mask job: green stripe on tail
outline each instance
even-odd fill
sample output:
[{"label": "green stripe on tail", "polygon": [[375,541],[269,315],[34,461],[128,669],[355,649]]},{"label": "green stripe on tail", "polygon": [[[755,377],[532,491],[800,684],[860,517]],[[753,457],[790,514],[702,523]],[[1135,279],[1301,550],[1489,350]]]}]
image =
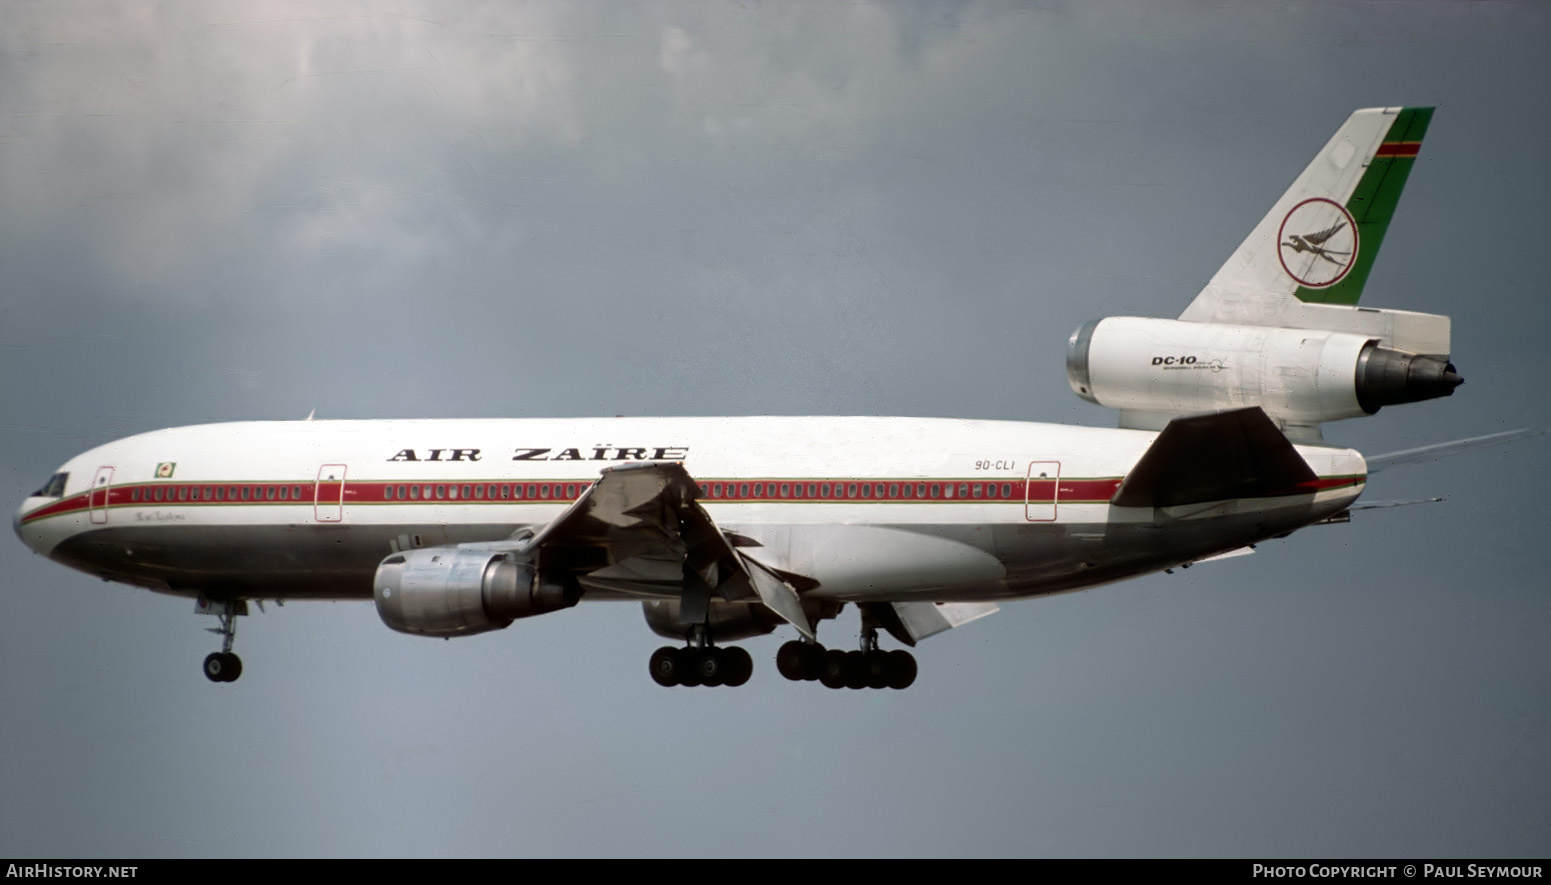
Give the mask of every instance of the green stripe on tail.
[{"label": "green stripe on tail", "polygon": [[1299,287],[1294,294],[1302,302],[1348,305],[1357,304],[1415,160],[1416,149],[1424,137],[1434,111],[1433,107],[1415,107],[1401,110],[1346,205],[1357,224],[1359,249],[1353,267],[1338,283],[1325,288]]}]

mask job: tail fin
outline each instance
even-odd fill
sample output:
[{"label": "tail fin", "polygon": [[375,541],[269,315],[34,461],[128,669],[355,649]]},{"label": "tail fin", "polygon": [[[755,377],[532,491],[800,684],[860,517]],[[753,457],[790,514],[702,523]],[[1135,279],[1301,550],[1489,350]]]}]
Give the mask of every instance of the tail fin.
[{"label": "tail fin", "polygon": [[1433,107],[1361,109],[1352,114],[1179,318],[1185,321],[1312,328],[1373,334],[1390,345],[1423,353],[1448,353],[1448,318],[1397,311],[1380,311],[1381,317],[1364,317],[1320,307],[1353,307],[1358,302],[1430,122]]}]

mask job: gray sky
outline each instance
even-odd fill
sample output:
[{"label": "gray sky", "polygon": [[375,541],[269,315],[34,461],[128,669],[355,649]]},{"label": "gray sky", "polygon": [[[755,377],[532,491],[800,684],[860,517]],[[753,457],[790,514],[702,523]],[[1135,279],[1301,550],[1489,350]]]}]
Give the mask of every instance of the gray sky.
[{"label": "gray sky", "polygon": [[[1072,327],[1102,314],[1176,315],[1354,107],[1403,104],[1440,106],[1363,303],[1454,315],[1454,357],[1468,383],[1453,397],[1326,428],[1331,440],[1373,453],[1524,426],[1551,427],[1545,380],[1547,222],[1551,8],[1532,2],[1181,4],[498,3],[192,3],[6,5],[0,8],[0,482],[10,508],[75,452],[128,434],[181,423],[277,418],[748,414],[898,414],[1113,423],[1066,388],[1061,350]],[[217,643],[189,602],[89,580],[0,538],[0,855],[1104,855],[1547,855],[1551,839],[1551,679],[1546,442],[1537,440],[1383,474],[1369,486],[1373,500],[1443,495],[1447,503],[1360,514],[1350,526],[1311,528],[1248,557],[1056,599],[1027,601],[920,647],[921,679],[907,692],[835,692],[779,679],[771,660],[783,634],[750,642],[757,674],[742,690],[658,689],[644,666],[657,640],[632,605],[587,605],[456,643],[393,634],[367,604],[296,604],[243,620],[237,644],[247,670],[235,687],[210,686],[198,666]],[[820,635],[849,646],[857,622],[850,611]]]}]

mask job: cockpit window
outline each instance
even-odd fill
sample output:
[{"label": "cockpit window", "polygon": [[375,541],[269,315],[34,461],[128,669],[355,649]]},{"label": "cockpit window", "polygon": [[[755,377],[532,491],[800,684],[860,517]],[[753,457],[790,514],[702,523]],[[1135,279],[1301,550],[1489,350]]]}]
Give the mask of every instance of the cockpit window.
[{"label": "cockpit window", "polygon": [[32,497],[46,497],[57,498],[63,496],[69,473],[61,472],[53,474],[42,488],[33,493]]}]

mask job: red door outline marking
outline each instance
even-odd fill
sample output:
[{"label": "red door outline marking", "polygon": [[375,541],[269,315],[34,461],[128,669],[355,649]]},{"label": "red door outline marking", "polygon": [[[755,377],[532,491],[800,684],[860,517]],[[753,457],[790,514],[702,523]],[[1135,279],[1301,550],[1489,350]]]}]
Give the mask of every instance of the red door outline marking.
[{"label": "red door outline marking", "polygon": [[1030,461],[1026,483],[1026,521],[1041,522],[1052,522],[1056,520],[1060,480],[1060,461]]},{"label": "red door outline marking", "polygon": [[108,506],[111,496],[112,477],[114,472],[114,466],[100,466],[96,471],[88,498],[89,519],[92,524],[106,524],[108,520]]},{"label": "red door outline marking", "polygon": [[314,506],[315,520],[319,522],[342,522],[347,465],[338,463],[321,465],[315,482],[314,497]]}]

